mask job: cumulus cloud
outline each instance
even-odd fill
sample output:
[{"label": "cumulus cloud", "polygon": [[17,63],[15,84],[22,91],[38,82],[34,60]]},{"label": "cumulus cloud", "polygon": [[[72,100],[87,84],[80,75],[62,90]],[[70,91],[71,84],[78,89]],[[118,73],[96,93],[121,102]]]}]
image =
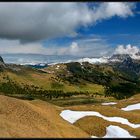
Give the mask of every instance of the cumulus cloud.
[{"label": "cumulus cloud", "polygon": [[86,40],[82,39],[80,40],[81,39],[73,41],[70,45],[62,46],[61,47],[55,46],[52,48],[47,48],[54,51],[56,53],[54,54],[61,55],[72,55],[82,57],[94,57],[107,56],[113,53],[113,48],[106,42],[102,39],[96,40],[96,42],[93,38],[93,40],[84,39]]},{"label": "cumulus cloud", "polygon": [[[73,41],[70,45],[62,46],[61,47],[55,46],[53,48],[54,49],[56,53],[54,54],[61,55],[72,55],[82,57],[94,57],[107,56],[111,54],[112,54],[113,50],[113,48],[106,42],[102,39],[100,37],[100,39],[95,41],[93,38],[93,40],[89,38],[89,40],[87,39],[81,39]],[[51,51],[53,49],[51,48],[50,48]]]},{"label": "cumulus cloud", "polygon": [[69,45],[65,46],[57,47],[59,46],[53,46],[53,48],[47,48],[47,50],[51,50],[52,51],[56,53],[54,54],[61,55],[79,55],[76,53],[78,53],[80,48],[79,47],[77,42],[73,42],[68,46]]},{"label": "cumulus cloud", "polygon": [[71,46],[70,47],[70,53],[73,55],[77,53],[78,53],[79,49],[79,47],[77,43],[76,42],[72,42]]},{"label": "cumulus cloud", "polygon": [[49,49],[49,50],[46,48],[40,43],[35,42],[31,43],[23,44],[18,40],[14,40],[0,39],[0,54],[5,54],[12,53],[10,54],[19,53],[25,53],[40,54],[50,54],[48,53],[52,54],[51,53],[53,54],[54,53],[54,49],[53,51]]},{"label": "cumulus cloud", "polygon": [[100,38],[88,38],[81,40],[74,40],[71,44],[59,46],[55,45],[52,42],[51,46],[43,46],[40,40],[45,40],[54,38],[58,37],[67,36],[73,37],[77,35],[76,29],[81,26],[85,27],[90,25],[95,24],[103,20],[108,19],[114,16],[118,16],[122,18],[125,18],[133,15],[133,11],[135,8],[135,3],[119,2],[109,2],[95,4],[94,2],[91,9],[86,3],[78,3],[74,2],[68,3],[63,2],[59,3],[50,3],[52,2],[46,3],[41,2],[33,3],[17,3],[19,2],[6,3],[2,2],[4,3],[0,3],[0,53],[36,53],[50,55],[67,55],[72,54],[70,55],[85,56],[99,56],[106,55],[110,52],[112,52],[112,48]]},{"label": "cumulus cloud", "polygon": [[96,57],[107,56],[111,54],[112,54],[113,50],[113,48],[107,43],[103,41],[98,41],[100,42],[96,42],[86,43],[87,42],[83,43],[79,43],[79,51],[77,55],[87,57]]},{"label": "cumulus cloud", "polygon": [[41,3],[1,3],[0,6],[0,31],[1,29],[0,36],[2,38],[17,39],[30,41],[46,39],[56,37],[60,37],[65,35],[69,35],[72,36],[76,34],[75,32],[75,28],[79,25],[84,25],[91,21],[90,14],[91,14],[88,8],[85,4],[79,3],[80,4],[74,3],[43,3],[39,2]]},{"label": "cumulus cloud", "polygon": [[56,45],[53,45],[52,43],[52,47],[45,47],[40,43],[37,42],[33,43],[27,43],[23,44],[18,40],[12,40],[0,39],[0,43],[1,45],[0,50],[0,54],[4,54],[11,53],[11,54],[18,53],[25,53],[38,54],[55,55],[75,55],[78,51],[79,48],[77,43],[76,42],[72,42],[70,46],[64,46],[60,47]]},{"label": "cumulus cloud", "polygon": [[113,16],[117,16],[125,18],[126,17],[131,15],[132,16],[133,14],[132,9],[135,8],[135,5],[131,3],[127,3],[123,2],[125,3],[119,2],[108,2],[110,3],[105,3],[101,4],[99,8],[97,8],[95,13],[94,18],[95,21],[98,20],[110,18]]},{"label": "cumulus cloud", "polygon": [[129,44],[125,46],[123,45],[119,45],[115,50],[114,54],[127,54],[131,56],[131,57],[135,59],[139,59],[140,57],[138,54],[140,53],[140,49],[136,46],[131,46],[133,45]]},{"label": "cumulus cloud", "polygon": [[125,46],[123,45],[119,45],[115,50],[115,54],[132,54],[130,55],[135,54],[139,52],[139,48],[135,46],[133,46],[130,44],[129,44]]},{"label": "cumulus cloud", "polygon": [[33,3],[25,3],[27,2],[21,3],[15,3],[11,2],[13,3],[0,3],[0,38],[3,38],[24,41],[34,41],[63,36],[72,36],[76,35],[76,29],[80,26],[87,26],[101,20],[111,18],[112,16],[116,16],[125,17],[133,15],[133,9],[135,8],[135,4],[123,2],[115,2],[101,3],[97,5],[93,8],[89,8],[87,4],[85,3],[63,3],[65,2],[59,3],[50,3],[52,2],[46,3],[41,2]]},{"label": "cumulus cloud", "polygon": [[89,38],[89,40],[87,39],[76,40],[72,42],[69,44],[61,45],[61,46],[52,43],[51,45],[47,47],[42,44],[39,42],[32,42],[23,44],[18,40],[14,40],[0,39],[0,54],[15,53],[26,53],[37,54],[54,55],[70,55],[91,57],[98,56],[105,56],[109,54],[113,50],[104,40],[100,38],[100,39],[95,41],[93,38],[93,40]]}]

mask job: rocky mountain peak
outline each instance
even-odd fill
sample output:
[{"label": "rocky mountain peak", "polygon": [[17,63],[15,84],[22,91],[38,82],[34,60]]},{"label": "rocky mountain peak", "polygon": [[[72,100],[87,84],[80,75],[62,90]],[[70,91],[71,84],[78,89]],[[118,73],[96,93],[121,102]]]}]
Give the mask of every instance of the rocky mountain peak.
[{"label": "rocky mountain peak", "polygon": [[0,63],[4,63],[4,61],[2,57],[0,55]]},{"label": "rocky mountain peak", "polygon": [[5,64],[3,59],[0,55],[0,71],[1,71],[5,70],[3,69],[6,68],[6,64]]},{"label": "rocky mountain peak", "polygon": [[128,58],[128,59],[132,59],[131,58],[128,54],[113,54],[109,59],[109,61],[117,61],[122,62]]}]

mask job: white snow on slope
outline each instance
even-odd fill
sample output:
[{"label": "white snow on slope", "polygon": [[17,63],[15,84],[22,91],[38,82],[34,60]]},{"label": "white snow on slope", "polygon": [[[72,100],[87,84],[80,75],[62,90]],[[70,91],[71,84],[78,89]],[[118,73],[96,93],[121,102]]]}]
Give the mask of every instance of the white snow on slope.
[{"label": "white snow on slope", "polygon": [[134,124],[130,122],[126,119],[121,117],[107,117],[102,115],[98,112],[92,111],[75,111],[67,110],[63,110],[60,114],[61,117],[65,120],[71,123],[73,123],[80,119],[81,118],[82,118],[86,116],[95,116],[103,118],[105,120],[113,122],[116,122],[128,125],[133,128],[137,128],[140,127],[140,124]]},{"label": "white snow on slope", "polygon": [[79,59],[64,61],[62,62],[50,63],[47,65],[54,65],[64,63],[62,64],[74,62],[78,62],[82,65],[83,62],[88,62],[92,64],[106,63],[108,63],[108,58],[110,57],[106,57],[94,58],[87,58],[89,57]]},{"label": "white snow on slope", "polygon": [[140,110],[140,103],[136,103],[138,104],[128,105],[127,107],[123,108],[120,109],[126,111],[136,110]]},{"label": "white snow on slope", "polygon": [[84,62],[88,62],[93,64],[96,63],[107,63],[108,61],[108,59],[106,58],[100,57],[102,58],[83,58],[76,61],[80,63]]},{"label": "white snow on slope", "polygon": [[[101,138],[136,138],[136,137],[129,134],[129,132],[122,128],[118,126],[113,125],[109,125],[106,129],[106,135],[103,137]],[[93,138],[98,138],[100,137],[92,136],[90,137]]]},{"label": "white snow on slope", "polygon": [[129,132],[122,128],[118,126],[111,125],[107,127],[106,130],[106,135],[102,138],[136,138],[136,137],[129,134]]},{"label": "white snow on slope", "polygon": [[91,136],[91,138],[99,138],[95,136]]},{"label": "white snow on slope", "polygon": [[113,105],[118,103],[113,102],[109,102],[107,103],[102,103],[102,105]]}]

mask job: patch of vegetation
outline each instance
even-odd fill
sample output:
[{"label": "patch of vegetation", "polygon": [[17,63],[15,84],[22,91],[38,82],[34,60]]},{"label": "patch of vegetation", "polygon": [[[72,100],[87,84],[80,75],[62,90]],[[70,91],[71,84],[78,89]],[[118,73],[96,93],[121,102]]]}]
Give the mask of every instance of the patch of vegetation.
[{"label": "patch of vegetation", "polygon": [[62,89],[64,86],[62,83],[54,82],[51,83],[51,88],[56,89]]},{"label": "patch of vegetation", "polygon": [[65,99],[54,99],[50,101],[47,101],[56,105],[63,106],[72,106],[77,105],[92,104],[101,103],[105,101],[106,100],[102,98],[98,99],[98,98],[83,96],[85,97],[80,97],[76,96],[78,97],[72,97]]},{"label": "patch of vegetation", "polygon": [[113,67],[114,66],[102,65],[93,65],[86,62],[81,65],[81,64],[77,62],[74,62],[66,64],[67,66],[68,71],[70,71],[71,75],[62,77],[61,75],[60,78],[61,78],[68,81],[72,84],[74,85],[76,84],[78,85],[83,84],[87,82],[104,86],[105,91],[104,93],[105,97],[107,97],[111,96],[117,99],[122,99],[127,98],[135,94],[140,91],[139,87],[140,83],[137,76],[137,78],[136,78],[127,73],[126,75],[122,70],[119,70]]},{"label": "patch of vegetation", "polygon": [[[64,92],[64,91],[59,89],[47,90],[34,85],[30,85],[24,84],[21,85],[11,79],[8,76],[3,78],[7,81],[3,82],[1,82],[0,85],[0,92],[5,93],[3,94],[13,96],[15,97],[24,99],[28,99],[30,100],[34,98],[49,99],[49,100],[61,98],[66,99],[64,98],[69,98],[73,96],[77,96],[82,95],[89,97],[89,94],[91,94],[87,91],[81,92],[83,91],[76,92],[78,91],[70,92]],[[56,84],[58,89],[58,84],[55,83],[55,87],[56,89]],[[22,96],[19,96],[20,95]]]},{"label": "patch of vegetation", "polygon": [[105,96],[112,96],[116,98],[117,99],[121,99],[128,98],[139,92],[140,92],[140,88],[135,84],[131,83],[120,83],[116,85],[113,85],[111,84],[107,87],[105,87]]},{"label": "patch of vegetation", "polygon": [[31,94],[25,95],[19,95],[15,94],[17,95],[12,94],[11,96],[11,94],[7,96],[18,98],[16,99],[29,100],[34,100],[35,99],[34,96],[30,95]]}]

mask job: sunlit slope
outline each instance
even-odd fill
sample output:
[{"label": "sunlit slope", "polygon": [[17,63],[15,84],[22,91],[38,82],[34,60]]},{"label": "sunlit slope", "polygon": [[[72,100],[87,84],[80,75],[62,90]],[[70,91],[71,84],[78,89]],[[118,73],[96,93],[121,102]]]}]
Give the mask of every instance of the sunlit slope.
[{"label": "sunlit slope", "polygon": [[[17,71],[13,70],[14,71],[9,70],[5,70],[2,72],[0,72],[0,80],[1,82],[5,81],[4,78],[8,76],[11,80],[16,82],[21,85],[24,84],[30,85],[34,85],[47,90],[62,90],[66,92],[69,91],[88,91],[94,93],[96,93],[97,92],[102,94],[104,90],[103,86],[98,84],[95,84],[90,82],[86,82],[78,84],[72,84],[68,81],[61,79],[57,74],[61,71],[62,74],[67,75],[63,69],[64,68],[60,68],[60,70],[55,68],[55,67],[59,65],[55,65],[55,66],[52,67],[52,66],[49,67],[44,70],[45,69],[40,70],[26,67],[22,66],[13,66],[18,68],[16,69],[21,69]],[[64,66],[66,65],[62,64],[60,64]],[[55,73],[52,72],[55,71]]]},{"label": "sunlit slope", "polygon": [[0,106],[0,137],[19,137],[17,138],[26,137],[44,137],[49,138],[54,137],[52,138],[69,137],[88,137],[90,136],[78,128],[68,123],[62,119],[59,115],[59,113],[62,108],[53,105],[39,100],[29,101],[17,99],[1,95],[0,96],[0,101],[1,99]]},{"label": "sunlit slope", "polygon": [[37,98],[42,100],[46,100],[57,105],[63,106],[81,104],[97,103],[109,100],[112,101],[115,99],[122,99],[130,97],[140,92],[139,83],[140,83],[138,77],[134,80],[132,75],[127,76],[121,71],[117,69],[112,66],[105,64],[97,65],[99,64],[91,64],[87,62],[81,63],[73,62],[71,63],[51,65],[41,69],[37,69],[25,66],[15,65],[8,65],[8,68],[4,68],[4,70],[0,72],[0,90],[7,95],[29,99],[30,98]]}]

